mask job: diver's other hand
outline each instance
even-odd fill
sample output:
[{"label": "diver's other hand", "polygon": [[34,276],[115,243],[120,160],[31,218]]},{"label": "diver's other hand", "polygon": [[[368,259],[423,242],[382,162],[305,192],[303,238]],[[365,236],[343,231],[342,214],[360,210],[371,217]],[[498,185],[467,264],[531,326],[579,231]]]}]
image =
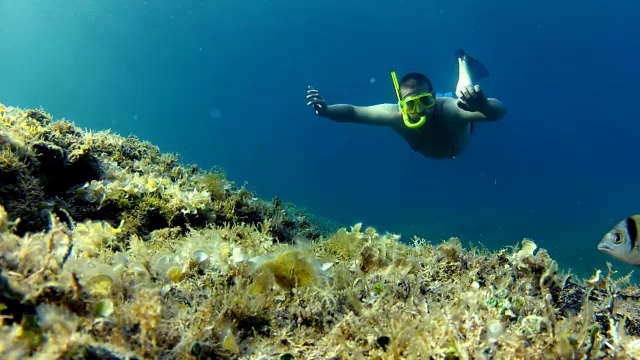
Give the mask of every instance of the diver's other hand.
[{"label": "diver's other hand", "polygon": [[308,102],[307,101],[307,105],[313,107],[317,115],[322,115],[326,112],[327,108],[327,104],[323,97],[319,94],[318,90],[317,90],[310,86],[308,86],[307,94],[306,98]]},{"label": "diver's other hand", "polygon": [[482,109],[487,103],[487,99],[479,85],[470,85],[462,87],[456,91],[456,95],[458,98],[460,107],[468,111],[478,111]]}]

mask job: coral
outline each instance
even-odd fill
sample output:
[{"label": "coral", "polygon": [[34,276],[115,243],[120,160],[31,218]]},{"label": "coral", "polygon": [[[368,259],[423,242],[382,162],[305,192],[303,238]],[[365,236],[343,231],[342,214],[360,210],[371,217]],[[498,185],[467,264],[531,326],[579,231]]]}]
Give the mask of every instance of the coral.
[{"label": "coral", "polygon": [[379,232],[362,224],[325,231],[317,230],[324,226],[311,215],[277,199],[263,201],[243,187],[237,188],[219,171],[208,172],[178,164],[176,155],[161,154],[157,148],[131,137],[125,139],[107,132],[80,131],[68,121],[54,121],[41,110],[24,110],[2,106],[0,173],[0,358],[242,359],[370,359],[637,358],[640,354],[640,290],[611,268],[582,280],[561,271],[555,261],[531,239],[523,239],[518,246],[493,251],[465,246],[455,237],[435,245],[417,237],[404,242],[398,235]]}]

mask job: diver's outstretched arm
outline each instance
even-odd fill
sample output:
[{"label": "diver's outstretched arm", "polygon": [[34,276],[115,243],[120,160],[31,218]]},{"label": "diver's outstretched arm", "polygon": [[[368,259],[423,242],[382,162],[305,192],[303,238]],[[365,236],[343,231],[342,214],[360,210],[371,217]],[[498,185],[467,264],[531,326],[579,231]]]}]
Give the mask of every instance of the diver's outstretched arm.
[{"label": "diver's outstretched arm", "polygon": [[384,126],[394,126],[402,123],[402,118],[396,104],[381,104],[370,106],[356,106],[349,104],[337,104],[329,105],[315,88],[308,87],[307,96],[307,105],[313,107],[319,116],[331,119],[338,122],[345,122]]},{"label": "diver's outstretched arm", "polygon": [[397,108],[397,104],[381,104],[369,106],[358,106],[347,104],[337,104],[333,105],[328,105],[325,111],[319,115],[333,120],[339,122],[357,123],[361,124],[383,126],[393,126],[402,124],[402,118]]}]

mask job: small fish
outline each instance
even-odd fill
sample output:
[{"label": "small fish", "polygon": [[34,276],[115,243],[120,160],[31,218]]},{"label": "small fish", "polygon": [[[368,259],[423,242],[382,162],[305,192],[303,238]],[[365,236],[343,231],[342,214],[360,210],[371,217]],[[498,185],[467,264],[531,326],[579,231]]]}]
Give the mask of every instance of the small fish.
[{"label": "small fish", "polygon": [[601,251],[624,262],[640,267],[640,249],[638,239],[640,219],[640,215],[633,215],[619,222],[616,226],[606,233],[596,248]]},{"label": "small fish", "polygon": [[489,76],[489,73],[485,66],[478,60],[470,56],[462,49],[459,49],[454,53],[458,60],[459,70],[459,75],[456,87],[456,94],[462,88],[475,85],[480,80]]}]

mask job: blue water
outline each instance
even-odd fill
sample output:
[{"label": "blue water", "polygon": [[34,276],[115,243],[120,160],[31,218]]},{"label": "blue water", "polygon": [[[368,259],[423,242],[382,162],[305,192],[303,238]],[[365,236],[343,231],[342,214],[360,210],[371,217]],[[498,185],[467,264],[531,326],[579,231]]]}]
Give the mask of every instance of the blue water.
[{"label": "blue water", "polygon": [[[586,277],[611,260],[622,273],[634,268],[599,253],[595,247],[604,232],[625,216],[640,212],[637,135],[640,131],[637,110],[640,69],[636,64],[640,51],[636,18],[640,5],[630,0],[601,3],[572,0],[527,2],[500,0],[419,1],[269,0],[259,1],[1,0],[0,9],[0,103],[24,107],[42,106],[57,117],[67,117],[83,127],[136,135],[205,168],[221,166],[236,183],[248,182],[248,187],[267,199],[275,195],[346,225],[361,221],[382,231],[401,233],[405,240],[416,234],[435,242],[457,235],[466,244],[479,242],[493,249],[531,237],[564,266]],[[467,152],[453,160],[428,160],[415,153],[389,129],[337,123],[316,116],[305,104],[306,86],[315,85],[330,102],[364,105],[395,101],[389,71],[427,73],[440,93],[454,89],[458,69],[453,52],[462,47],[487,66],[492,75],[481,83],[487,94],[503,101],[510,111],[500,122],[478,124]]]}]

